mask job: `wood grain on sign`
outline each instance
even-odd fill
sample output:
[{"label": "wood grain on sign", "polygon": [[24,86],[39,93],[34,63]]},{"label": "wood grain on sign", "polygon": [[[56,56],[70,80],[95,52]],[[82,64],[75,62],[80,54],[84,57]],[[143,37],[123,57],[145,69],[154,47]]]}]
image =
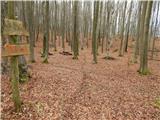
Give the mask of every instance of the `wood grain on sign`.
[{"label": "wood grain on sign", "polygon": [[22,44],[18,45],[6,44],[8,45],[5,45],[2,49],[2,57],[12,56],[23,55],[28,55],[29,53],[29,44],[25,44],[21,45]]}]

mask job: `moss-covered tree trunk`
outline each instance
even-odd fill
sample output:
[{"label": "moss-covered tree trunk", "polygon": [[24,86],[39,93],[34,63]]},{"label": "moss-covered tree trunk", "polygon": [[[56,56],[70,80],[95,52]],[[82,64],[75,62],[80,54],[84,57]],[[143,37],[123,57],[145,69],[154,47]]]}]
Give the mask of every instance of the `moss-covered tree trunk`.
[{"label": "moss-covered tree trunk", "polygon": [[78,43],[79,45],[78,40],[78,22],[77,24],[78,16],[78,1],[74,1],[73,5],[74,3],[73,10],[73,15],[74,19],[73,17],[74,21],[73,32],[73,50],[74,54],[73,59],[78,59]]},{"label": "moss-covered tree trunk", "polygon": [[46,63],[48,63],[48,59],[49,45],[49,27],[50,29],[49,24],[49,1],[46,1],[46,5],[45,8],[46,6],[45,13],[46,11],[45,16],[45,20],[46,18],[45,22],[46,20],[45,28],[44,41],[45,39],[44,44],[45,42],[45,51],[44,58],[43,62]]},{"label": "moss-covered tree trunk", "polygon": [[128,44],[129,34],[130,24],[130,20],[132,11],[132,7],[133,1],[131,1],[129,12],[129,14],[127,24],[127,31],[125,32],[127,32],[125,37],[124,46],[124,50],[123,51],[127,52]]},{"label": "moss-covered tree trunk", "polygon": [[45,12],[46,14],[45,9],[45,1],[43,1],[42,4],[42,17],[43,15],[42,20],[43,23],[42,28],[43,38],[43,42],[42,55],[41,57],[44,57],[45,55],[45,53],[46,49],[45,51],[46,47],[46,38],[45,33],[46,27],[45,29],[46,25],[46,23],[45,19],[46,21],[45,16],[46,18],[45,14],[46,16]]},{"label": "moss-covered tree trunk", "polygon": [[125,1],[125,4],[123,12],[123,14],[122,18],[123,16],[122,20],[123,18],[122,23],[121,36],[121,38],[119,39],[121,39],[119,52],[119,56],[123,56],[123,48],[122,50],[123,46],[123,43],[124,39],[123,41],[124,37],[124,32],[125,20],[125,16],[127,4],[127,1]]},{"label": "moss-covered tree trunk", "polygon": [[103,26],[102,30],[103,28],[102,33],[102,42],[101,51],[103,54],[104,48],[104,43],[105,37],[106,25],[105,26],[106,20],[106,14],[107,10],[107,6],[106,2],[104,6],[104,10],[103,15],[104,13],[103,18],[103,23],[102,28]]},{"label": "moss-covered tree trunk", "polygon": [[98,1],[94,1],[94,14],[93,18],[94,16],[93,21],[93,26],[92,39],[92,46],[93,60],[94,63],[97,63],[97,37],[96,33],[98,21],[98,16],[99,6],[99,2]]},{"label": "moss-covered tree trunk", "polygon": [[142,61],[141,60],[142,63],[141,64],[140,73],[146,75],[144,74],[148,74],[149,73],[148,64],[148,42],[149,38],[148,40],[149,36],[148,38],[149,32],[149,30],[150,26],[149,28],[150,23],[150,19],[152,10],[152,5],[153,1],[148,1],[147,4],[146,15],[145,16],[144,29],[143,34],[144,38],[143,36],[143,43],[142,41],[143,46],[142,51],[142,55],[141,53],[142,57],[141,55]]},{"label": "moss-covered tree trunk", "polygon": [[159,10],[160,2],[158,2],[157,13],[156,18],[155,29],[153,35],[154,33],[153,38],[152,47],[151,58],[152,60],[153,58],[155,47],[155,36],[157,31],[155,30],[157,30],[158,20],[158,16]]},{"label": "moss-covered tree trunk", "polygon": [[97,53],[98,55],[98,51],[101,41],[101,33],[102,19],[102,14],[103,16],[102,12],[103,6],[103,2],[101,0],[99,7],[100,5],[99,10],[99,16],[98,14],[99,21],[98,19],[99,23],[98,34],[97,39],[98,37],[97,44]]},{"label": "moss-covered tree trunk", "polygon": [[28,13],[27,11],[28,15],[28,19],[29,31],[30,36],[29,37],[30,51],[30,62],[35,62],[34,53],[34,43],[35,39],[34,41],[35,38],[33,24],[34,18],[33,20],[34,16],[33,11],[33,6],[34,2],[32,1],[28,1],[27,3],[27,7],[28,11],[27,9]]},{"label": "moss-covered tree trunk", "polygon": [[55,3],[55,17],[54,30],[54,51],[57,51],[57,47],[56,43],[57,37],[57,1],[53,2]]},{"label": "moss-covered tree trunk", "polygon": [[[11,66],[11,78],[12,92],[12,96],[15,108],[16,111],[19,112],[21,108],[20,92],[19,89],[19,75],[18,60],[18,56],[13,56],[13,58],[12,56],[10,60]],[[14,19],[14,3],[13,1],[9,1],[8,4],[8,16],[10,19]],[[10,39],[10,44],[17,44],[17,41],[16,36],[11,36]]]},{"label": "moss-covered tree trunk", "polygon": [[137,56],[139,53],[139,48],[140,34],[140,27],[141,17],[142,3],[140,0],[139,4],[138,8],[139,6],[138,11],[138,21],[137,26],[136,30],[137,28],[136,33],[136,39],[134,47],[133,59],[132,62],[135,63],[137,62]]},{"label": "moss-covered tree trunk", "polygon": [[141,18],[140,27],[140,38],[139,45],[140,59],[140,66],[138,71],[141,72],[142,70],[143,56],[143,41],[144,33],[143,35],[144,31],[144,26],[146,11],[147,5],[147,1],[143,1],[142,4],[142,12],[141,16],[140,20]]},{"label": "moss-covered tree trunk", "polygon": [[110,20],[111,14],[110,16],[111,12],[111,5],[109,1],[107,4],[107,26],[106,39],[106,59],[110,58],[109,57],[110,41],[110,26],[111,28],[110,24]]},{"label": "moss-covered tree trunk", "polygon": [[64,52],[65,50],[65,28],[66,30],[65,25],[65,14],[66,14],[65,10],[65,6],[66,2],[64,0],[62,3],[63,7],[62,8],[62,16],[61,21],[62,25],[61,23],[62,27],[61,25],[62,33],[62,46]]}]

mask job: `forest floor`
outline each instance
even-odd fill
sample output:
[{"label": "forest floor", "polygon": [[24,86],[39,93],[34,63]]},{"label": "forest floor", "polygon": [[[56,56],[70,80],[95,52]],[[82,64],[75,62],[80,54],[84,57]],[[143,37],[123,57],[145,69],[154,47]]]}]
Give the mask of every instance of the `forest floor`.
[{"label": "forest floor", "polygon": [[[146,76],[140,75],[137,71],[140,63],[133,64],[129,62],[131,56],[130,47],[128,52],[122,57],[118,57],[118,52],[111,52],[111,55],[116,59],[112,60],[106,60],[102,58],[106,55],[104,54],[98,54],[98,64],[92,64],[92,59],[91,49],[85,49],[80,51],[79,60],[73,60],[72,55],[67,56],[58,53],[63,50],[59,48],[57,53],[50,49],[50,52],[54,54],[49,56],[49,63],[47,64],[42,63],[41,53],[42,44],[38,44],[35,48],[36,63],[30,64],[31,78],[28,82],[20,85],[21,97],[23,101],[22,112],[16,114],[13,109],[13,103],[11,97],[11,87],[9,77],[3,74],[1,83],[2,89],[1,99],[2,113],[2,119],[7,120],[160,120],[160,109],[155,106],[155,100],[160,97],[160,61],[149,60],[149,66],[151,74]],[[71,51],[67,46],[66,51]]]}]

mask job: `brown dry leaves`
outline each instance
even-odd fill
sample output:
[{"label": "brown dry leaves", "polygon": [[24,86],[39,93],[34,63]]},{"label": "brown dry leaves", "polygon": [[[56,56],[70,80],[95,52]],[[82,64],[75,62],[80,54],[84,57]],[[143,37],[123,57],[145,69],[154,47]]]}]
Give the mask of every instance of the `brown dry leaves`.
[{"label": "brown dry leaves", "polygon": [[[153,105],[153,101],[160,96],[160,70],[159,72],[160,64],[158,61],[150,61],[149,64],[153,75],[145,76],[141,76],[136,72],[138,68],[138,64],[132,64],[128,66],[128,58],[130,58],[130,54],[128,54],[123,57],[117,57],[117,53],[112,54],[115,60],[108,60],[101,59],[105,56],[101,53],[98,57],[98,64],[92,64],[92,57],[90,49],[86,50],[80,52],[79,60],[73,60],[71,56],[67,56],[59,54],[59,52],[53,53],[55,54],[49,57],[49,64],[42,64],[42,58],[40,58],[40,51],[39,46],[36,49],[36,63],[31,65],[31,71],[32,77],[29,82],[20,86],[22,100],[23,100],[22,112],[18,114],[13,112],[13,104],[11,100],[11,88],[8,76],[2,76],[2,118],[7,120],[11,120],[15,119],[20,120],[160,120],[160,110]],[[49,51],[53,52],[52,50]]]}]

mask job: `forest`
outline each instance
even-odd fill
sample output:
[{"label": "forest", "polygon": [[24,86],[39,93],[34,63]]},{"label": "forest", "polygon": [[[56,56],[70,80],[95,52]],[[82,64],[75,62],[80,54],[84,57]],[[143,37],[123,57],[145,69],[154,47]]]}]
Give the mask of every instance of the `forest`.
[{"label": "forest", "polygon": [[160,120],[160,1],[144,0],[145,1],[135,0],[58,0],[51,0],[9,1],[1,0],[1,33],[0,37],[1,49],[1,65],[0,69],[1,73],[1,100],[0,115],[2,120]]}]

